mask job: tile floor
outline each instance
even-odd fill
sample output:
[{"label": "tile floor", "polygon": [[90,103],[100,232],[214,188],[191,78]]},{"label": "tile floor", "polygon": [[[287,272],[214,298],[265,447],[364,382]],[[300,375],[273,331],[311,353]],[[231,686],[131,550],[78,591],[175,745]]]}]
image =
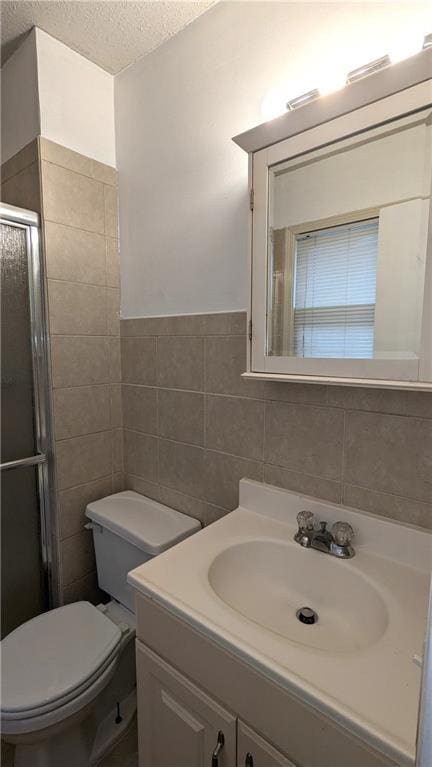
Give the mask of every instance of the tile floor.
[{"label": "tile floor", "polygon": [[[138,767],[137,727],[135,721],[129,728],[115,749],[99,763],[97,767]],[[13,767],[14,761],[14,748],[10,746],[2,741],[1,756],[1,767]]]}]

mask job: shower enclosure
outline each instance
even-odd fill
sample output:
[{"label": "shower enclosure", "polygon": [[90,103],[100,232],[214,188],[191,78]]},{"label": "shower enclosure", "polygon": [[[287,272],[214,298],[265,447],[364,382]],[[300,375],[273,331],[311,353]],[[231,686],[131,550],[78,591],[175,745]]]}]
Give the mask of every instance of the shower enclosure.
[{"label": "shower enclosure", "polygon": [[25,621],[44,611],[55,604],[55,562],[54,551],[52,423],[48,355],[46,304],[40,245],[38,214],[1,203],[0,209],[1,261],[1,630],[2,637]]}]

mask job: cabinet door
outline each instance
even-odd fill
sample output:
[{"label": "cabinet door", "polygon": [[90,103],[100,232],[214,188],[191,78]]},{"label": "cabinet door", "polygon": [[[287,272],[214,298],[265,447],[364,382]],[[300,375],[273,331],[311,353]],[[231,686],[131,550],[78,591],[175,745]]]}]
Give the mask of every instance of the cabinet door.
[{"label": "cabinet door", "polygon": [[238,723],[238,767],[297,767],[289,760],[256,733],[240,721]]},{"label": "cabinet door", "polygon": [[[236,718],[142,644],[137,640],[137,681],[139,748],[139,767],[217,767],[236,767]],[[224,743],[219,745],[218,756],[212,757],[221,739]]]}]

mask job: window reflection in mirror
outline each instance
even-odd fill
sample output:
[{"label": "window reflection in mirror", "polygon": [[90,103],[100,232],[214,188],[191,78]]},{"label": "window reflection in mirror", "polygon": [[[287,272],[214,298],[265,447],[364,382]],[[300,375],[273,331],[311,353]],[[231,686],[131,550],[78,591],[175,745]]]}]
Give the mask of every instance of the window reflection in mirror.
[{"label": "window reflection in mirror", "polygon": [[276,165],[269,169],[267,355],[310,358],[393,359],[414,359],[419,357],[431,178],[432,131],[430,110],[425,110]]}]

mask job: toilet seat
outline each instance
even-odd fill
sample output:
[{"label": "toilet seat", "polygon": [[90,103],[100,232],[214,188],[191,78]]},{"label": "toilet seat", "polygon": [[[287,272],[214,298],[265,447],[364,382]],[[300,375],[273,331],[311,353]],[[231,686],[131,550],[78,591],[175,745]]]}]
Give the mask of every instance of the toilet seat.
[{"label": "toilet seat", "polygon": [[79,707],[85,705],[85,697],[93,698],[93,688],[100,689],[100,681],[114,671],[123,634],[119,627],[99,610],[88,602],[78,602],[45,613],[20,626],[1,642],[3,673],[1,711],[2,722],[31,720],[63,708],[67,703],[81,700]]}]

